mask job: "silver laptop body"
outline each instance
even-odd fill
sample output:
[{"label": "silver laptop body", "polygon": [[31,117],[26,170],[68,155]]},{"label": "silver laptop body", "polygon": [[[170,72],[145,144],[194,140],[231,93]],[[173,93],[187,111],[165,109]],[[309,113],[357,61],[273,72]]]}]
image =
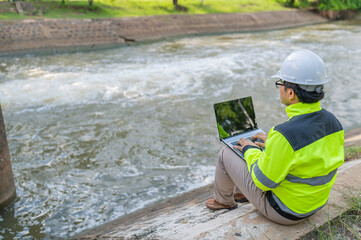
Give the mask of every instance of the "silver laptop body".
[{"label": "silver laptop body", "polygon": [[243,153],[237,149],[234,148],[233,145],[237,145],[238,140],[241,138],[249,138],[253,136],[258,133],[265,133],[262,129],[258,128],[254,109],[252,99],[252,97],[248,97],[242,98],[219,103],[214,104],[214,108],[218,131],[220,140],[224,143],[237,154],[244,159]]}]

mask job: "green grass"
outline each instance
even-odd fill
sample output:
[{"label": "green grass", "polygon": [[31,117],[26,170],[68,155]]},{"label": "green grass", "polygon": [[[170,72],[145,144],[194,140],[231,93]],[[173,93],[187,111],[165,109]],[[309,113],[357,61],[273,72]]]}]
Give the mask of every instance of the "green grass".
[{"label": "green grass", "polygon": [[19,15],[20,14],[12,13],[0,13],[0,19],[18,19],[25,18]]},{"label": "green grass", "polygon": [[[62,5],[60,0],[56,1],[43,0],[39,0],[33,3],[39,8],[46,8],[46,13],[39,17],[53,18],[102,18],[125,17],[139,16],[156,15],[181,14],[198,14],[221,13],[250,12],[265,11],[286,10],[288,9],[284,7],[276,0],[204,0],[202,5],[200,0],[178,0],[178,4],[187,8],[187,12],[182,12],[176,11],[172,3],[172,0],[94,0],[94,8],[90,11],[87,0],[79,1],[65,1],[65,5]],[[37,16],[20,16],[17,14],[4,14],[0,14],[0,19],[35,18],[40,18]]]},{"label": "green grass", "polygon": [[349,147],[345,147],[345,161],[346,161],[359,158],[361,157],[361,146],[347,146]]},{"label": "green grass", "polygon": [[337,239],[354,240],[361,240],[361,192],[359,189],[358,194],[353,194],[350,190],[350,192],[344,195],[344,196],[350,207],[349,211],[344,212],[339,216],[333,220],[320,227],[300,238],[300,240],[333,240]]}]

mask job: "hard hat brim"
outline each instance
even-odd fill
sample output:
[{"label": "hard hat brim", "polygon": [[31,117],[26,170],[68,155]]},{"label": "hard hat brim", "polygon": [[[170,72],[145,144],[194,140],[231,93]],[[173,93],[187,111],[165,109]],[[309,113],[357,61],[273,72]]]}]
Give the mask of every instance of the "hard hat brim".
[{"label": "hard hat brim", "polygon": [[277,78],[281,79],[282,78],[278,75],[272,75],[274,76],[269,77],[273,79]]}]

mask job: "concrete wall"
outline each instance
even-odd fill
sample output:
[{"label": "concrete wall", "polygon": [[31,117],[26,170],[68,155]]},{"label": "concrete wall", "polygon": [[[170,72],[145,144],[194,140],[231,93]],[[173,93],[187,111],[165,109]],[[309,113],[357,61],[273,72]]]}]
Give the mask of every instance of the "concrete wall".
[{"label": "concrete wall", "polygon": [[16,190],[15,185],[10,158],[9,150],[8,145],[6,134],[4,121],[2,113],[1,104],[0,106],[0,211],[6,207],[15,200],[16,196]]},{"label": "concrete wall", "polygon": [[267,30],[300,26],[302,25],[326,22],[328,20],[316,14],[308,11],[289,10],[291,11],[283,11],[248,13],[222,14],[194,15],[171,15],[138,17],[107,19],[50,19],[4,20],[0,21],[0,55],[41,51],[62,51],[82,49],[92,49],[107,46],[115,46],[136,42],[142,42],[152,40],[158,40],[171,37],[214,33],[245,32]]}]

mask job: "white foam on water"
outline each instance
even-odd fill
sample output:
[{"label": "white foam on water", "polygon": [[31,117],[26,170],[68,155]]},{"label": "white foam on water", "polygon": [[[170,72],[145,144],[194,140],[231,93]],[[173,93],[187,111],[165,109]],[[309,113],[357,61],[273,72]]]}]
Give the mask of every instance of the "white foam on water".
[{"label": "white foam on water", "polygon": [[[71,71],[65,72],[56,72],[46,71],[47,66],[27,69],[23,72],[23,78],[4,82],[0,84],[0,97],[2,104],[5,109],[13,109],[18,110],[26,108],[32,108],[51,107],[69,104],[67,105],[85,104],[97,101],[111,101],[115,99],[134,100],[160,98],[168,98],[172,96],[189,95],[202,95],[204,92],[205,77],[209,75],[210,69],[216,70],[219,59],[207,58],[200,60],[196,59],[189,61],[181,60],[170,64],[166,63],[157,63],[144,65],[134,64],[136,65],[112,64],[111,67],[101,65],[94,67],[102,70],[98,72],[87,72],[83,71],[75,72]],[[217,70],[225,77],[231,77],[233,73],[229,68],[234,64],[232,60],[224,56],[222,69]]]}]

